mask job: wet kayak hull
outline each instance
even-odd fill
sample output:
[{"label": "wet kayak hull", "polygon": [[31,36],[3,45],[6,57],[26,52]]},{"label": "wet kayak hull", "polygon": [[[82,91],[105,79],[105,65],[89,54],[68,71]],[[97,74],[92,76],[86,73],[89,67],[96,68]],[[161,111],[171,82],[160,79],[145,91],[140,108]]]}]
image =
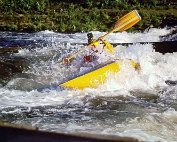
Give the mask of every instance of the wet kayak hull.
[{"label": "wet kayak hull", "polygon": [[[69,80],[65,82],[60,84],[60,86],[61,86],[72,89],[77,89],[92,88],[96,88],[100,85],[104,83],[107,78],[108,74],[112,73],[114,74],[119,72],[121,67],[124,62],[125,61],[121,61],[117,60],[119,61],[114,61],[103,66],[92,71],[87,73],[74,78]],[[134,68],[138,67],[136,62],[132,60],[128,60],[128,63]]]}]

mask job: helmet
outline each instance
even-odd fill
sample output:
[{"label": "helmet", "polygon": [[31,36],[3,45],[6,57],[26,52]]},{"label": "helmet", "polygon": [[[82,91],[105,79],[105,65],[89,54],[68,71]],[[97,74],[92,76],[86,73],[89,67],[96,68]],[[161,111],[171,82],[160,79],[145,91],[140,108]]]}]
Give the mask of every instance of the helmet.
[{"label": "helmet", "polygon": [[93,34],[92,33],[88,33],[87,35],[88,41],[88,43],[91,43],[93,39]]},{"label": "helmet", "polygon": [[89,38],[93,38],[93,34],[92,33],[88,33],[87,36]]}]

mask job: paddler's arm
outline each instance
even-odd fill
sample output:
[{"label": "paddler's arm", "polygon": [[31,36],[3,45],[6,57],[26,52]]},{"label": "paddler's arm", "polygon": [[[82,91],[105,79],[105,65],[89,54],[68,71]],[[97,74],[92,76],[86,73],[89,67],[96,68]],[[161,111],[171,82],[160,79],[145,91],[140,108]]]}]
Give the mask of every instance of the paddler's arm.
[{"label": "paddler's arm", "polygon": [[92,42],[88,45],[89,49],[95,52],[98,52],[97,47],[100,43],[100,41],[98,40],[92,40]]},{"label": "paddler's arm", "polygon": [[101,41],[97,40],[94,39],[89,45],[97,47],[95,46],[97,46],[101,43],[99,42]]},{"label": "paddler's arm", "polygon": [[112,45],[107,41],[102,38],[98,38],[104,43],[104,48],[108,50],[111,54],[114,54],[115,51]]}]

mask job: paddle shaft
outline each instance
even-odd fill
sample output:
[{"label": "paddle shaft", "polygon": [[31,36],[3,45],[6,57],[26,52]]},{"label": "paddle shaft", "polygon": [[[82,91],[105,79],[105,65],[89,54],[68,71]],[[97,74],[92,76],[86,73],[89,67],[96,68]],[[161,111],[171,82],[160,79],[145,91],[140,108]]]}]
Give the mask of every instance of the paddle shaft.
[{"label": "paddle shaft", "polygon": [[[110,34],[116,31],[118,31],[124,27],[124,26],[128,24],[126,23],[125,23],[119,27],[112,30],[101,37],[103,39]],[[83,51],[89,46],[93,43],[90,44],[86,46],[76,53],[71,56],[72,57],[67,58],[67,60],[69,60],[76,57],[78,55]],[[136,18],[137,17],[133,18],[128,22],[133,22]],[[98,38],[97,41],[99,40]]]},{"label": "paddle shaft", "polygon": [[[72,59],[73,58],[74,58],[78,55],[88,47],[92,45],[94,43],[91,43],[87,45],[80,50],[78,52],[67,58],[68,61]],[[96,41],[98,41],[97,39]]]},{"label": "paddle shaft", "polygon": [[[117,21],[114,29],[102,36],[95,41],[101,40],[100,39],[100,38],[103,39],[110,34],[117,31],[123,31],[131,27],[141,20],[141,18],[136,10],[133,10],[133,11],[127,14]],[[71,56],[65,59],[68,61],[71,60],[71,59],[76,57],[78,55],[88,47],[92,45],[94,43],[90,43],[90,44],[84,47],[79,51]]]}]

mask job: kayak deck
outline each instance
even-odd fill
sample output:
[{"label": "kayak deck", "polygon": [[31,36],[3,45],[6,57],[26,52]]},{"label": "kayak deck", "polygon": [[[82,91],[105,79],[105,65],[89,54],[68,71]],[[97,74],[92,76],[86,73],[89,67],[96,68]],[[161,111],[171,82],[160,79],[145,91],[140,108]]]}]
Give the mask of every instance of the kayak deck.
[{"label": "kayak deck", "polygon": [[[60,84],[60,86],[72,89],[77,89],[92,88],[96,88],[100,85],[104,83],[106,81],[107,77],[108,74],[112,73],[114,74],[119,72],[122,64],[123,64],[123,61],[119,60],[118,61],[114,61],[107,64],[90,72],[84,74],[76,77],[65,82]],[[134,68],[136,68],[137,64],[136,62],[132,60],[128,60],[129,64]]]}]

